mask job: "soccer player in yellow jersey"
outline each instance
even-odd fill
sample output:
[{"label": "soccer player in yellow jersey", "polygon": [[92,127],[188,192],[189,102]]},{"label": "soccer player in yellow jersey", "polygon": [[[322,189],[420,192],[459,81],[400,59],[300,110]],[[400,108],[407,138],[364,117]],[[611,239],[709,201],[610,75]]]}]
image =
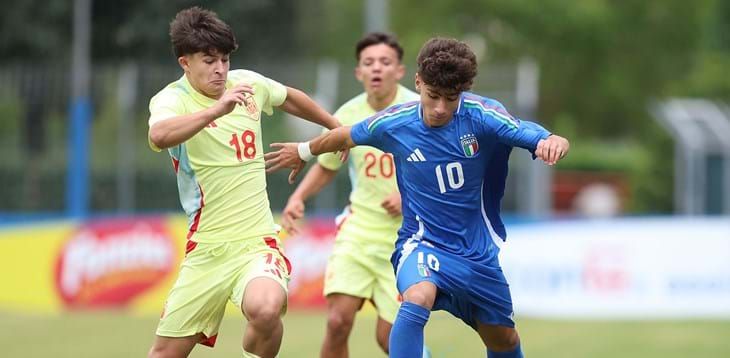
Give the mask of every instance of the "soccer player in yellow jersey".
[{"label": "soccer player in yellow jersey", "polygon": [[178,278],[167,299],[153,345],[149,352],[149,357],[186,357],[197,343],[213,346],[228,299],[239,307],[248,321],[243,338],[243,357],[275,357],[280,347],[283,330],[281,318],[286,306],[290,264],[280,250],[267,195],[261,132],[261,113],[271,114],[273,106],[331,129],[340,125],[336,120],[301,91],[285,86],[252,71],[240,70],[229,71],[229,56],[237,47],[236,39],[230,27],[213,12],[194,7],[178,13],[170,26],[170,34],[176,58],[184,71],[183,76],[160,91],[150,100],[149,143],[154,150],[168,149],[176,173],[181,203],[189,220],[188,245]]},{"label": "soccer player in yellow jersey", "polygon": [[[391,328],[399,307],[398,296],[392,267],[389,261],[401,222],[401,201],[397,186],[392,156],[372,147],[353,147],[349,157],[349,173],[352,185],[349,204],[338,218],[338,231],[333,251],[327,266],[324,291],[328,304],[328,313],[326,335],[321,348],[321,357],[348,357],[347,341],[357,312],[366,300],[370,300],[376,307],[379,315],[376,330],[376,340],[383,351],[388,352],[388,340]],[[392,105],[417,100],[419,96],[398,83],[406,71],[401,62],[404,51],[393,35],[382,33],[369,33],[357,43],[355,76],[363,85],[365,92],[348,101],[335,112],[335,116],[344,125],[352,125]],[[318,155],[318,162],[314,164],[290,198],[282,214],[282,225],[289,233],[296,233],[295,221],[303,216],[306,199],[317,193],[334,178],[342,163],[335,153]]]}]

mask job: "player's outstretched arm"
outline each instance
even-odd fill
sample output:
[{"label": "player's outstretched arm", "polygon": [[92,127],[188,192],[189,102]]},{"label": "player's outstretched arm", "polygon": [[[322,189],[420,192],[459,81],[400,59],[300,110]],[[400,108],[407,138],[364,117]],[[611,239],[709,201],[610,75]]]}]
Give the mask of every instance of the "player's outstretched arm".
[{"label": "player's outstretched arm", "polygon": [[282,212],[281,219],[281,226],[291,235],[295,235],[299,232],[294,222],[304,216],[305,205],[304,202],[310,197],[318,193],[335,178],[337,171],[328,169],[316,162],[309,170],[298,186],[289,198],[285,207]]},{"label": "player's outstretched arm", "polygon": [[566,156],[570,148],[570,144],[566,138],[553,134],[545,139],[541,139],[538,143],[535,151],[535,155],[549,165],[553,165]]},{"label": "player's outstretched arm", "polygon": [[237,104],[242,106],[245,102],[245,93],[253,94],[254,90],[251,86],[243,84],[239,84],[225,91],[221,98],[216,101],[214,105],[204,110],[197,112],[165,119],[153,124],[150,128],[149,133],[150,142],[160,149],[172,147],[184,142],[192,137],[214,120],[231,112]]},{"label": "player's outstretched arm", "polygon": [[535,156],[539,158],[549,165],[554,165],[568,153],[570,145],[566,138],[551,133],[537,123],[523,120],[519,122],[519,126],[515,125],[514,121],[506,120],[494,120],[488,122],[496,133],[498,140],[509,145],[521,147],[530,150],[534,149]]},{"label": "player's outstretched arm", "polygon": [[286,112],[309,121],[323,126],[329,129],[333,129],[339,127],[340,125],[339,121],[320,106],[305,93],[297,89],[290,87],[286,87],[287,91],[287,95],[286,100],[278,107]]},{"label": "player's outstretched arm", "polygon": [[341,151],[346,150],[355,146],[355,144],[351,137],[351,127],[346,126],[336,128],[323,134],[308,142],[296,143],[272,143],[271,148],[279,148],[276,151],[267,153],[264,155],[267,174],[283,168],[291,168],[292,172],[289,176],[289,183],[293,183],[295,178],[299,171],[303,168],[305,161],[309,160],[315,156],[323,153]]}]

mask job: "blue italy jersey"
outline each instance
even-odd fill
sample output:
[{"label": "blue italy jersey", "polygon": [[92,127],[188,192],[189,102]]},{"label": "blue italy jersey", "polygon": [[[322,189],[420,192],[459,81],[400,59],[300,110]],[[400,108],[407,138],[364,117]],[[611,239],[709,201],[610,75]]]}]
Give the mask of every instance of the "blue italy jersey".
[{"label": "blue italy jersey", "polygon": [[402,199],[403,223],[395,246],[407,252],[410,241],[425,241],[446,251],[476,261],[490,260],[499,252],[494,246],[507,238],[499,213],[508,169],[508,158],[513,147],[521,147],[534,152],[539,141],[551,134],[535,123],[519,120],[511,116],[499,102],[470,93],[462,93],[459,105],[450,122],[442,127],[430,128],[423,122],[420,102],[412,102],[391,107],[353,126],[350,136],[357,145],[369,145],[393,154],[396,166],[397,179]]}]

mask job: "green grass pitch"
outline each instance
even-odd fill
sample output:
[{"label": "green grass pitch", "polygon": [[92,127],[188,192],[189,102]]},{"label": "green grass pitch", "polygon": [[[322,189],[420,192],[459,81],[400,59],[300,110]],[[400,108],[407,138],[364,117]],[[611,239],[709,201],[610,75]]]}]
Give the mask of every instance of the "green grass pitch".
[{"label": "green grass pitch", "polygon": [[[639,321],[635,322],[617,321],[548,321],[522,318],[517,321],[526,357],[553,357],[630,358],[730,357],[730,321]],[[14,357],[98,357],[113,358],[144,357],[152,341],[157,318],[153,316],[136,316],[123,312],[70,313],[50,317],[2,312],[0,318],[0,357]],[[435,311],[426,329],[426,340],[433,352],[433,357],[486,357],[481,342],[472,330],[446,313]],[[280,357],[317,357],[325,326],[325,316],[323,311],[290,311],[285,318],[285,335]],[[191,357],[239,357],[243,319],[237,314],[228,314],[222,325],[217,345],[214,349],[201,346],[195,348]],[[377,348],[374,337],[375,314],[367,311],[358,315],[350,341],[350,357],[385,357]]]}]

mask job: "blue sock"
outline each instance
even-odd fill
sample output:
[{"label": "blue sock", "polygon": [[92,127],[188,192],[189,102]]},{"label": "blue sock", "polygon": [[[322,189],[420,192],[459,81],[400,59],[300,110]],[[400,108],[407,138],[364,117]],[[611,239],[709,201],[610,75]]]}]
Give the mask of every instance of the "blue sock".
[{"label": "blue sock", "polygon": [[521,345],[518,343],[514,350],[507,352],[495,352],[488,349],[487,350],[487,357],[490,358],[523,358],[524,356],[521,349]]},{"label": "blue sock", "polygon": [[424,344],[424,327],[430,316],[430,310],[416,304],[408,302],[402,302],[395,321],[392,328],[389,340],[389,353],[391,358],[405,358],[422,357]]}]

